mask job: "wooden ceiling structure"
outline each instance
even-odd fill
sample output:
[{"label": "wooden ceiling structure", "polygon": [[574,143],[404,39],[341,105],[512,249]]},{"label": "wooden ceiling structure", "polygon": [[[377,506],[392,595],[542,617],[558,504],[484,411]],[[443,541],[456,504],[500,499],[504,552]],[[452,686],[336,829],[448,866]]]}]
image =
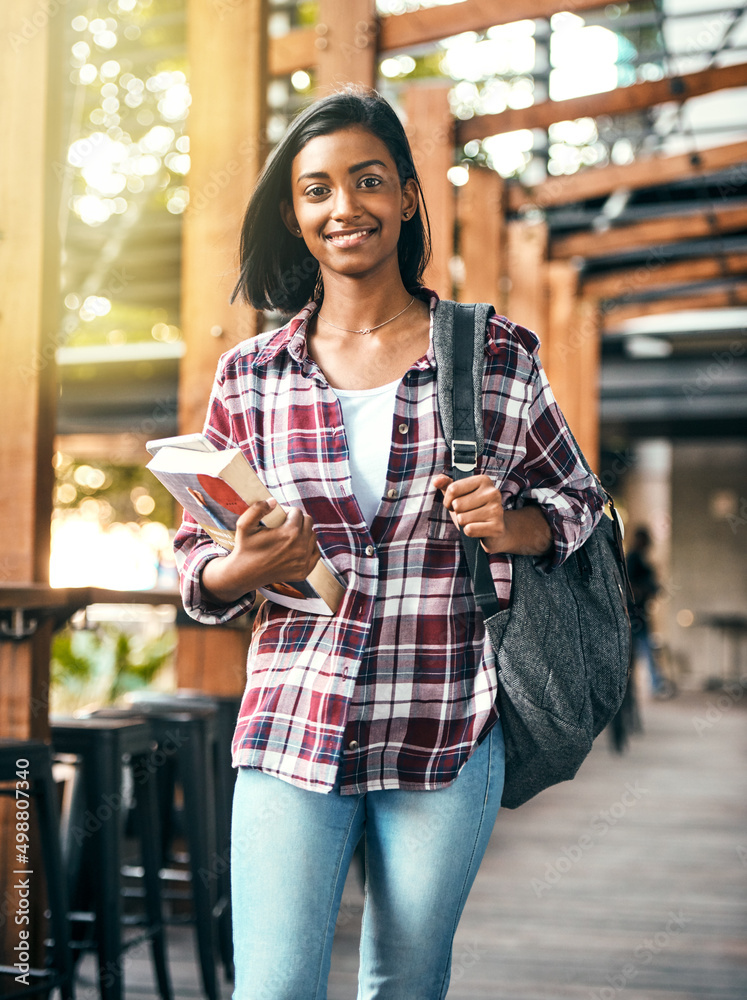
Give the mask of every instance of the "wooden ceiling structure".
[{"label": "wooden ceiling structure", "polygon": [[[574,431],[591,457],[597,455],[600,334],[628,317],[657,311],[738,305],[743,301],[747,256],[741,249],[733,251],[723,237],[747,233],[747,143],[741,141],[692,152],[653,156],[622,166],[589,167],[569,176],[550,177],[531,189],[502,179],[493,171],[471,168],[469,183],[456,191],[445,176],[458,151],[468,141],[519,129],[544,129],[556,122],[581,117],[613,116],[663,104],[681,105],[690,98],[747,86],[747,64],[739,62],[637,83],[605,93],[562,101],[543,100],[527,108],[454,120],[448,106],[449,83],[413,82],[402,96],[408,131],[424,185],[434,235],[434,258],[427,280],[444,295],[452,290],[463,300],[490,300],[515,320],[536,329],[543,341],[541,354],[555,392]],[[475,0],[378,18],[374,0],[320,0],[318,23],[269,40],[266,65],[255,64],[256,81],[314,68],[318,95],[348,82],[375,87],[380,56],[414,49],[465,31],[477,32],[522,18],[547,18],[569,8],[567,3],[544,0],[513,0],[509,3]],[[604,220],[604,202],[622,190],[629,194],[693,181],[706,186],[715,179],[722,189],[697,209],[663,199],[658,212],[640,221]],[[587,207],[594,224],[569,230],[555,224],[555,216],[571,206]],[[571,6],[576,15],[600,10],[599,1],[580,0]],[[182,396],[182,427],[197,426],[199,406],[190,419]],[[460,284],[453,283],[455,253],[462,263]],[[207,167],[217,162],[208,152]],[[253,4],[243,4],[244,18]]]}]

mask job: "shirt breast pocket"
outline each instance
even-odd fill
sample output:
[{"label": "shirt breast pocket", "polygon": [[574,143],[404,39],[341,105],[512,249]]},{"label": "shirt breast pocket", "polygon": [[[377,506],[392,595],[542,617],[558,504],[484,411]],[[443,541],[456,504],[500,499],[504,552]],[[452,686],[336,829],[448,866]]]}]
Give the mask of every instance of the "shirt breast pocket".
[{"label": "shirt breast pocket", "polygon": [[448,541],[459,541],[459,530],[453,522],[449,513],[443,505],[441,494],[437,494],[430,512],[428,520],[427,535],[429,539]]}]

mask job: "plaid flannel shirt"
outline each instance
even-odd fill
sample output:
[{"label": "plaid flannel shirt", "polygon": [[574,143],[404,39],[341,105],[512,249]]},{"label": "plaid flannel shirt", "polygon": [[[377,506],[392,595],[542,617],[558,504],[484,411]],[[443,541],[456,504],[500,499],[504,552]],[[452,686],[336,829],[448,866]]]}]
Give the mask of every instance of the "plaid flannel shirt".
[{"label": "plaid flannel shirt", "polygon": [[[458,532],[429,481],[451,464],[439,421],[432,333],[428,352],[406,371],[396,395],[387,478],[378,512],[369,529],[352,493],[347,444],[339,402],[306,349],[306,327],[318,304],[310,303],[285,326],[241,343],[220,358],[204,432],[217,447],[240,447],[265,485],[285,507],[298,506],[312,517],[323,559],[347,584],[341,608],[334,617],[309,615],[266,601],[258,610],[248,655],[247,682],[233,740],[233,765],[255,767],[301,787],[326,793],[337,783],[342,795],[394,788],[428,790],[448,786],[498,718],[495,660],[473,594]],[[548,573],[586,540],[601,515],[604,502],[596,483],[582,465],[538,359],[536,335],[498,315],[487,323],[484,387],[484,451],[477,472],[488,474],[500,487],[506,509],[537,502],[549,521],[553,545],[536,563]],[[227,606],[211,605],[201,590],[201,572],[208,560],[226,554],[186,515],[174,541],[184,606],[191,617],[203,623],[224,623],[250,610],[254,592]],[[499,601],[507,608],[511,589],[512,556],[497,554],[489,557]],[[433,313],[438,296],[423,288]]]}]

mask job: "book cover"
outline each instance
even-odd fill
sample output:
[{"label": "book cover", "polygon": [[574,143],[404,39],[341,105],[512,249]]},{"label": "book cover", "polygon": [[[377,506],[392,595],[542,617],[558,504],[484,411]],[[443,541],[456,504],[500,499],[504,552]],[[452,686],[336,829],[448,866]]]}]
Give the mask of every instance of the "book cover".
[{"label": "book cover", "polygon": [[[259,479],[240,449],[217,450],[201,436],[186,435],[184,445],[176,438],[148,442],[147,449],[154,456],[146,466],[171,493],[182,506],[218,544],[230,551],[234,545],[236,522],[252,502],[269,499],[272,495]],[[321,559],[305,580],[272,584],[258,589],[264,597],[286,607],[311,614],[334,615],[339,607],[346,588]],[[277,527],[285,521],[287,514],[279,504],[261,522],[268,528]]]}]

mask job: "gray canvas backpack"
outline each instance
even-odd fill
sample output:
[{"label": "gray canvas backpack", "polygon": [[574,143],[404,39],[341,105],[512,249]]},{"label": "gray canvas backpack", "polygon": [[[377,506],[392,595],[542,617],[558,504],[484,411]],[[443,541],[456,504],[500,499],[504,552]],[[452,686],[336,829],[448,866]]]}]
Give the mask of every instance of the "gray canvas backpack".
[{"label": "gray canvas backpack", "polygon": [[[603,515],[585,544],[549,574],[535,567],[534,557],[514,555],[510,608],[500,611],[486,553],[477,540],[460,533],[478,605],[496,656],[499,689],[498,704],[506,747],[506,776],[501,805],[514,809],[550,785],[573,778],[597,736],[618,711],[625,692],[631,665],[631,637],[626,598],[627,577],[620,524],[611,498],[603,489],[613,516]],[[465,305],[441,299],[436,308],[433,338],[437,364],[438,401],[442,428],[452,456],[451,478],[458,479],[475,474],[477,459],[483,450],[482,388],[486,323],[495,310],[487,304]],[[585,468],[591,470],[578,449]]]}]

